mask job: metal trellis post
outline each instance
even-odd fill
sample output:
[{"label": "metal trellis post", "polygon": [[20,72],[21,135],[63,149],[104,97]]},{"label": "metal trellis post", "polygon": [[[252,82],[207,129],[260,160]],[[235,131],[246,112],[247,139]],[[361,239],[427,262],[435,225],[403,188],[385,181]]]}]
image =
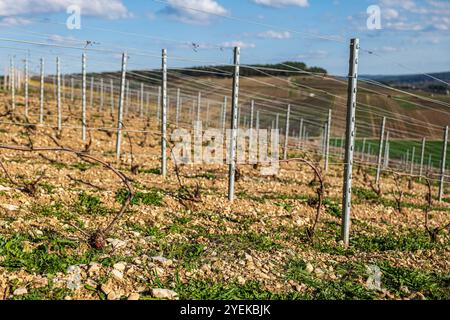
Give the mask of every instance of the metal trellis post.
[{"label": "metal trellis post", "polygon": [[421,156],[420,161],[419,176],[422,177],[423,173],[423,166],[425,153],[426,139],[424,136],[422,140]]},{"label": "metal trellis post", "polygon": [[445,128],[444,136],[444,140],[442,149],[441,168],[440,173],[439,194],[439,202],[442,202],[444,193],[445,170],[446,158],[447,148],[448,138],[449,128],[447,125]]},{"label": "metal trellis post", "polygon": [[379,148],[378,153],[376,179],[376,183],[378,184],[380,180],[382,165],[383,145],[384,136],[386,121],[386,117],[383,117],[380,131]]},{"label": "metal trellis post", "polygon": [[15,91],[16,87],[15,83],[16,81],[15,72],[14,59],[15,58],[11,57],[10,62],[10,70],[11,88],[11,103],[12,109],[14,112],[15,108]]},{"label": "metal trellis post", "polygon": [[26,57],[25,62],[25,93],[24,91],[25,99],[25,116],[28,117],[29,97],[29,91],[28,93],[29,87],[29,83],[28,64],[28,60]]},{"label": "metal trellis post", "polygon": [[415,156],[415,147],[413,147],[412,151],[411,160],[410,175],[412,176],[414,172],[414,168]]},{"label": "metal trellis post", "polygon": [[117,130],[116,151],[116,157],[118,162],[120,160],[121,152],[121,141],[122,137],[123,119],[124,96],[125,92],[126,73],[127,59],[128,57],[126,52],[125,51],[122,55],[121,79],[120,86],[120,92],[118,108]]},{"label": "metal trellis post", "polygon": [[329,168],[329,160],[330,140],[331,132],[332,114],[332,110],[330,109],[329,108],[328,117],[326,129],[326,133],[325,150],[325,172],[327,172]]},{"label": "metal trellis post", "polygon": [[300,149],[302,144],[302,140],[304,136],[302,135],[304,134],[303,129],[303,123],[304,119],[302,118],[301,117],[299,126],[298,141],[298,148]]},{"label": "metal trellis post", "polygon": [[389,165],[389,147],[390,141],[389,143],[390,137],[390,133],[388,130],[386,133],[385,147],[384,154],[384,163],[383,165],[384,169],[387,169]]},{"label": "metal trellis post", "polygon": [[86,56],[84,52],[82,55],[82,141],[84,145],[86,142]]},{"label": "metal trellis post", "polygon": [[359,55],[359,39],[352,39],[350,49],[350,63],[348,81],[348,91],[347,112],[346,129],[345,168],[344,172],[342,212],[343,212],[342,219],[342,238],[345,246],[349,246],[350,220],[351,208],[352,176],[353,162],[355,135],[355,122],[357,89]]},{"label": "metal trellis post", "polygon": [[44,101],[44,77],[44,58],[41,58],[40,61],[40,104],[39,121],[42,125],[43,121]]},{"label": "metal trellis post", "polygon": [[227,110],[227,96],[224,96],[223,108],[222,121],[222,133],[224,137],[225,135],[226,120]]},{"label": "metal trellis post", "polygon": [[176,104],[176,126],[177,128],[179,124],[179,120],[180,104],[180,90],[178,87],[177,91]]},{"label": "metal trellis post", "polygon": [[235,175],[236,165],[236,154],[237,134],[238,108],[239,90],[240,54],[240,48],[235,46],[234,51],[234,74],[233,78],[232,99],[231,127],[231,131],[229,157],[229,173],[228,180],[229,178],[228,191],[228,199],[233,202],[234,198]]},{"label": "metal trellis post", "polygon": [[167,137],[167,50],[163,48],[162,53],[162,86],[161,113],[162,117],[161,126],[161,173],[164,178],[167,174],[167,157],[166,153]]},{"label": "metal trellis post", "polygon": [[288,145],[289,133],[290,115],[291,106],[289,103],[288,106],[286,116],[285,135],[284,146],[284,150],[283,159],[286,160],[287,158]]},{"label": "metal trellis post", "polygon": [[60,65],[60,61],[59,57],[56,57],[57,81],[57,125],[58,131],[61,131],[62,127],[62,123],[61,106],[61,78]]}]

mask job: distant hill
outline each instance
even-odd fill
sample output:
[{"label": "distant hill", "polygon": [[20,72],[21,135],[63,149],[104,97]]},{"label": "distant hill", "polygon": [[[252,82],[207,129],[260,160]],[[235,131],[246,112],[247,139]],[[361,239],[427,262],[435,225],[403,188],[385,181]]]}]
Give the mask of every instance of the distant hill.
[{"label": "distant hill", "polygon": [[361,75],[361,77],[370,79],[375,80],[394,87],[401,88],[421,90],[437,93],[448,93],[450,88],[444,83],[440,81],[433,79],[433,77],[442,80],[446,82],[450,82],[450,72],[442,72],[438,73],[432,73],[428,74],[429,76],[422,74],[400,75]]},{"label": "distant hill", "polygon": [[[283,63],[273,64],[258,64],[243,66],[240,69],[240,75],[246,77],[262,76],[263,77],[271,76],[286,77],[294,75],[296,71],[301,70],[326,75],[328,71],[323,68],[317,67],[308,67],[305,63],[288,61]],[[218,65],[216,66],[198,66],[172,69],[168,68],[168,76],[169,80],[175,77],[174,74],[196,77],[205,77],[228,78],[232,77],[235,68],[231,65]],[[158,83],[161,74],[161,70],[129,70],[126,79],[140,81],[145,78],[147,83]],[[120,77],[120,72],[105,72],[101,75],[116,77]],[[93,74],[88,74],[88,76],[100,74],[95,73]],[[254,70],[260,68],[260,71]]]},{"label": "distant hill", "polygon": [[[293,71],[301,70],[314,73],[319,73],[325,75],[327,74],[327,70],[319,67],[308,67],[304,62],[297,62],[287,61],[276,64],[257,64],[245,66],[242,66],[240,70],[240,75],[249,77],[252,76],[267,76],[267,74],[273,76],[291,76]],[[234,66],[229,65],[225,66],[205,66],[188,68],[192,70],[184,70],[178,71],[191,76],[205,76],[205,73],[213,72],[211,74],[218,73],[215,75],[221,77],[220,72],[232,74],[234,70]],[[262,72],[254,69],[260,68]]]},{"label": "distant hill", "polygon": [[450,72],[439,72],[437,73],[429,73],[428,76],[423,74],[394,75],[361,75],[362,78],[370,79],[387,84],[391,86],[397,87],[401,87],[413,89],[420,89],[433,92],[446,92],[449,88],[446,84],[434,79],[432,77],[442,80],[446,82],[450,82]]},{"label": "distant hill", "polygon": [[[361,77],[369,78],[374,80],[381,81],[389,83],[401,83],[420,84],[434,82],[439,82],[423,74],[412,74],[410,75],[366,75]],[[450,72],[441,72],[439,73],[430,73],[429,75],[436,78],[443,80],[450,83]]]}]

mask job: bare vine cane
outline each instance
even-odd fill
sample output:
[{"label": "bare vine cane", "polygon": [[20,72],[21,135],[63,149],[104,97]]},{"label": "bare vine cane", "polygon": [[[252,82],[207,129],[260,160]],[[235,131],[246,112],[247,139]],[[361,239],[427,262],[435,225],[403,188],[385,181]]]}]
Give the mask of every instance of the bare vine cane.
[{"label": "bare vine cane", "polygon": [[425,197],[426,203],[426,204],[423,211],[425,216],[424,227],[430,238],[431,242],[435,243],[438,241],[438,237],[441,232],[442,231],[450,227],[450,222],[447,224],[441,227],[436,227],[432,228],[429,223],[430,217],[430,213],[433,209],[432,204],[433,206],[432,191],[431,189],[432,185],[430,179],[427,177],[423,178],[425,179],[427,186],[427,193]]},{"label": "bare vine cane", "polygon": [[185,204],[181,201],[188,200],[186,201],[196,202],[200,202],[201,198],[200,187],[198,183],[196,183],[196,188],[193,194],[190,189],[183,184],[180,174],[180,168],[177,162],[175,155],[173,151],[174,145],[172,142],[165,138],[165,140],[169,148],[174,164],[174,168],[178,183],[180,187],[180,189],[185,193],[181,194],[179,194],[175,197],[185,206]]},{"label": "bare vine cane", "polygon": [[9,150],[23,152],[55,152],[72,153],[84,161],[88,160],[99,163],[112,172],[121,180],[128,190],[128,196],[118,212],[105,228],[100,228],[90,235],[88,241],[91,246],[95,248],[100,249],[104,247],[105,239],[114,226],[124,215],[131,201],[134,196],[134,192],[127,176],[105,161],[97,158],[82,151],[78,151],[67,147],[57,146],[59,147],[32,147],[13,145],[0,145],[0,149],[5,150]]},{"label": "bare vine cane", "polygon": [[319,186],[316,190],[317,197],[318,197],[316,205],[316,214],[312,226],[307,228],[307,236],[310,241],[313,242],[317,226],[319,222],[321,214],[323,203],[325,190],[324,185],[324,179],[320,167],[315,165],[310,161],[306,159],[302,158],[290,158],[292,159],[280,160],[280,163],[295,162],[299,162],[303,163],[307,165],[312,169],[315,174],[315,176],[319,181]]}]

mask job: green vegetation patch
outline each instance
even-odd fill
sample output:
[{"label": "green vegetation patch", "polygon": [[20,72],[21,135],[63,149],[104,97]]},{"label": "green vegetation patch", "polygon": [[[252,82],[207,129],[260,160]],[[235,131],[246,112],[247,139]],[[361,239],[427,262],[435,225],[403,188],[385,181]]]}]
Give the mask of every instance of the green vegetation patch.
[{"label": "green vegetation patch", "polygon": [[[131,205],[146,205],[163,206],[163,197],[164,195],[162,191],[157,189],[151,189],[148,191],[136,191],[131,201]],[[125,202],[129,195],[129,191],[126,189],[121,189],[116,192],[116,201],[122,204]]]},{"label": "green vegetation patch", "polygon": [[52,233],[47,233],[40,237],[31,237],[27,235],[17,234],[11,237],[0,236],[0,256],[3,258],[0,263],[1,266],[9,270],[17,270],[22,269],[31,273],[35,272],[39,274],[54,274],[58,272],[65,272],[70,265],[87,264],[91,262],[96,256],[96,252],[92,250],[82,255],[73,253],[78,246],[77,242],[61,238]]},{"label": "green vegetation patch", "polygon": [[225,245],[231,249],[237,251],[242,250],[246,250],[251,249],[261,251],[271,251],[281,249],[282,247],[281,245],[273,240],[267,235],[257,233],[253,232],[246,232],[248,233],[236,234],[210,235],[204,235],[208,238],[213,242],[220,244]]},{"label": "green vegetation patch", "polygon": [[311,298],[321,300],[364,300],[375,299],[378,294],[374,291],[369,289],[364,285],[367,277],[366,272],[366,268],[364,265],[355,263],[346,263],[337,265],[335,272],[337,275],[337,279],[332,281],[319,279],[306,271],[307,263],[300,259],[294,259],[286,264],[286,276],[288,280],[293,280],[306,285],[311,289]]},{"label": "green vegetation patch", "polygon": [[396,234],[393,232],[383,235],[375,234],[377,235],[368,235],[357,231],[350,241],[350,245],[352,249],[364,252],[373,252],[396,251],[406,251],[413,252],[419,250],[427,250],[443,248],[442,244],[432,243],[429,237],[424,231],[414,230],[410,230]]},{"label": "green vegetation patch", "polygon": [[199,266],[200,260],[203,255],[205,250],[205,246],[201,244],[194,242],[179,242],[171,243],[160,241],[158,244],[159,247],[157,251],[151,253],[151,255],[161,255],[170,259],[174,259],[180,261],[185,268],[189,270]]},{"label": "green vegetation patch", "polygon": [[379,266],[382,272],[382,286],[387,288],[390,291],[401,297],[406,297],[411,294],[400,289],[403,287],[407,287],[412,292],[420,292],[427,298],[435,300],[446,300],[450,299],[450,278],[448,274],[444,275],[420,270],[401,267],[395,267],[388,263],[383,263]]},{"label": "green vegetation patch", "polygon": [[199,300],[293,300],[308,299],[308,297],[296,292],[284,293],[283,294],[273,293],[263,288],[261,284],[257,281],[248,281],[244,284],[240,284],[236,281],[232,281],[225,283],[218,281],[192,280],[185,284],[181,283],[180,281],[176,281],[176,285],[174,289],[179,295],[180,299]]},{"label": "green vegetation patch", "polygon": [[95,196],[83,191],[79,195],[78,200],[73,206],[74,210],[78,213],[84,215],[100,216],[104,216],[112,212],[112,210],[104,206],[102,202],[98,196]]}]

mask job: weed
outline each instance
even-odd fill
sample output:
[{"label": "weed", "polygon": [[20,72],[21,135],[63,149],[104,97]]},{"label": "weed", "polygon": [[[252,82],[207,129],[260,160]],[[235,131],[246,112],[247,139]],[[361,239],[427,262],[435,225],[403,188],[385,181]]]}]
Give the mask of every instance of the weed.
[{"label": "weed", "polygon": [[287,263],[286,268],[286,275],[289,280],[294,280],[300,283],[304,283],[313,290],[311,295],[313,299],[324,300],[372,299],[376,298],[376,293],[368,289],[362,284],[365,274],[365,266],[358,264],[342,264],[337,266],[336,272],[339,276],[337,280],[331,281],[323,280],[315,277],[306,271],[306,263],[300,259],[294,259]]},{"label": "weed", "polygon": [[[146,205],[163,206],[163,195],[161,191],[157,189],[152,189],[147,192],[136,191],[131,201],[131,205]],[[119,189],[116,194],[116,200],[121,204],[123,204],[129,195],[129,191],[126,189]]]},{"label": "weed", "polygon": [[51,194],[55,190],[55,186],[52,185],[46,182],[41,182],[37,185],[40,187],[44,189],[47,193]]},{"label": "weed", "polygon": [[[79,245],[75,242],[70,240],[58,238],[55,234],[50,234],[35,238],[25,235],[17,234],[9,238],[0,236],[0,255],[4,259],[0,262],[0,266],[4,267],[9,270],[14,270],[23,269],[29,272],[36,272],[40,274],[54,274],[58,272],[65,272],[70,265],[86,264],[92,261],[97,254],[93,251],[88,251],[83,255],[71,254]],[[36,248],[24,250],[27,242],[33,244]]]},{"label": "weed", "polygon": [[377,193],[372,190],[367,189],[358,187],[354,187],[352,190],[353,195],[357,198],[355,199],[361,201],[361,200],[365,201],[378,203],[380,199],[380,197]]},{"label": "weed", "polygon": [[213,235],[204,235],[212,240],[212,241],[224,244],[230,248],[237,251],[242,250],[246,250],[251,249],[261,251],[272,251],[281,248],[281,245],[275,242],[268,236],[263,234],[259,234],[254,232],[250,232],[242,234],[235,234]]},{"label": "weed", "polygon": [[196,280],[183,284],[177,281],[174,289],[179,295],[181,299],[204,300],[281,300],[308,299],[305,296],[295,292],[284,294],[276,294],[262,288],[261,284],[257,281],[249,281],[244,284],[240,284],[236,281],[232,281],[225,283],[201,280]]},{"label": "weed", "polygon": [[449,293],[450,291],[450,277],[447,275],[441,275],[434,273],[413,269],[393,266],[385,262],[379,265],[380,268],[383,274],[382,279],[382,283],[389,291],[393,292],[397,295],[403,297],[409,295],[400,288],[406,286],[411,291],[420,292],[430,299],[437,299],[448,300],[450,297]]},{"label": "weed", "polygon": [[71,165],[71,167],[79,170],[83,172],[84,172],[96,166],[98,166],[98,164],[94,163],[82,162],[78,162],[76,163]]},{"label": "weed", "polygon": [[159,252],[154,252],[154,255],[160,254],[170,259],[175,259],[181,261],[184,267],[189,270],[198,266],[200,258],[203,255],[205,248],[202,244],[194,243],[184,243],[186,242],[173,243],[159,242]]},{"label": "weed", "polygon": [[350,245],[353,249],[365,252],[384,251],[408,251],[413,252],[419,250],[427,250],[439,248],[439,245],[431,242],[424,232],[412,230],[397,235],[392,232],[386,235],[373,235],[375,236],[366,235],[360,232],[354,235],[350,241]]},{"label": "weed", "polygon": [[34,288],[29,290],[27,294],[19,296],[14,296],[12,300],[40,300],[38,301],[45,300],[53,300],[58,301],[64,300],[66,296],[70,296],[72,292],[70,289],[64,288],[53,288],[53,285],[50,280],[48,286],[41,288]]},{"label": "weed", "polygon": [[331,200],[330,199],[326,199],[325,198],[324,203],[326,210],[326,212],[332,216],[337,218],[341,218],[342,214],[342,212],[340,206]]},{"label": "weed", "polygon": [[193,178],[203,178],[209,180],[213,180],[217,179],[217,176],[214,174],[210,172],[203,172],[205,173],[198,174],[192,177]]},{"label": "weed", "polygon": [[85,192],[80,192],[78,200],[74,205],[74,210],[80,214],[83,214],[97,216],[97,215],[104,216],[112,212],[110,209],[102,205],[102,203],[99,197],[89,194]]},{"label": "weed", "polygon": [[152,169],[139,168],[138,171],[140,173],[150,174],[159,175],[161,174],[161,169],[159,168],[150,168]]}]

